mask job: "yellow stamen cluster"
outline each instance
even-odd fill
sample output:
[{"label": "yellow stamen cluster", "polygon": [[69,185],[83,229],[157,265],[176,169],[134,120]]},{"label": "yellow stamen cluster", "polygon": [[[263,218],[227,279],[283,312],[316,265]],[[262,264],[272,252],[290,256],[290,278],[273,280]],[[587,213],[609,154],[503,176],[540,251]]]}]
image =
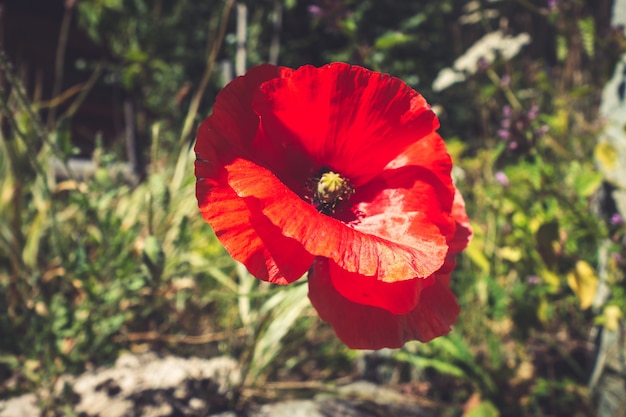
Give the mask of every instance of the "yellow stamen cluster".
[{"label": "yellow stamen cluster", "polygon": [[336,172],[329,171],[322,174],[317,181],[317,183],[313,198],[313,203],[319,212],[326,214],[331,214],[335,212],[336,207],[341,201],[348,200],[354,192],[354,190],[349,181]]}]

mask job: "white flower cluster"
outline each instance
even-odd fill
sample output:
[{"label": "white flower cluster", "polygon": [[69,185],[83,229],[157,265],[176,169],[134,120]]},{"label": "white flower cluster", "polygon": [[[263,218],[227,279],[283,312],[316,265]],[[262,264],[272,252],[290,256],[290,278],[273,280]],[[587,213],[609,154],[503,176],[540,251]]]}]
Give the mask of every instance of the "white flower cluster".
[{"label": "white flower cluster", "polygon": [[479,62],[482,61],[487,64],[491,64],[499,57],[505,60],[509,60],[518,54],[522,47],[530,43],[531,37],[526,33],[522,33],[515,36],[509,36],[500,31],[495,31],[484,36],[473,45],[461,56],[456,60],[451,68],[446,68],[440,71],[436,79],[433,83],[433,90],[437,92],[445,89],[458,82],[464,81],[468,75],[476,73],[479,68]]}]

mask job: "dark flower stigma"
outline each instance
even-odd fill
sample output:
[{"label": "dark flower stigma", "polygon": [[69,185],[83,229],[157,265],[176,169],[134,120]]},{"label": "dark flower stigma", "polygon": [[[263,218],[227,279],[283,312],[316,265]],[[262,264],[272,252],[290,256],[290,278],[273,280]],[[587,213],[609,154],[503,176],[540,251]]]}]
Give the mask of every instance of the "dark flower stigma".
[{"label": "dark flower stigma", "polygon": [[312,180],[310,191],[312,195],[307,198],[316,208],[318,212],[328,215],[335,213],[338,204],[342,201],[347,201],[354,193],[354,189],[348,180],[332,170],[326,169],[322,169],[319,175],[315,176]]}]

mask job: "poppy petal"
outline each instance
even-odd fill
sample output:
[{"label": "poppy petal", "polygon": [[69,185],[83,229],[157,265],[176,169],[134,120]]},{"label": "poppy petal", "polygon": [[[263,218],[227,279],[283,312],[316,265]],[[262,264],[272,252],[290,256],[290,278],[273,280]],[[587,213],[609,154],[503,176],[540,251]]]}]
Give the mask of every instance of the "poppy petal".
[{"label": "poppy petal", "polygon": [[[419,245],[423,239],[440,239],[442,234],[448,241],[455,233],[455,222],[450,212],[454,195],[454,188],[450,175],[452,163],[450,157],[446,151],[444,141],[436,134],[431,134],[413,145],[386,167],[381,174],[359,188],[351,199],[352,209],[337,216],[340,220],[351,224],[356,230],[410,246]],[[440,267],[448,251],[446,246],[429,254],[432,262],[437,262]],[[357,218],[351,220],[352,213],[357,213]],[[409,275],[405,279],[414,277]]]},{"label": "poppy petal", "polygon": [[375,277],[366,276],[355,273],[348,272],[338,267],[336,263],[328,261],[328,272],[334,287],[342,296],[351,301],[358,304],[381,308],[395,314],[404,314],[414,309],[418,303],[423,289],[433,284],[433,280],[428,278],[417,278],[394,282],[385,282]]},{"label": "poppy petal", "polygon": [[253,106],[260,117],[264,134],[264,140],[268,146],[280,148],[296,144],[320,167],[327,167],[337,171],[347,178],[357,187],[379,174],[386,165],[411,144],[431,133],[438,127],[438,121],[423,97],[397,78],[340,62],[321,67],[303,66],[287,76],[274,79],[263,84],[253,100]]},{"label": "poppy petal", "polygon": [[452,168],[452,160],[447,150],[445,142],[437,132],[432,132],[421,140],[411,144],[408,148],[389,163],[386,168],[390,169],[404,166],[406,165],[419,166],[429,170],[436,174],[441,182],[447,186],[452,182],[450,175]]},{"label": "poppy petal", "polygon": [[262,83],[289,73],[293,70],[266,64],[252,68],[243,76],[238,77],[231,82],[218,93],[212,114],[203,122],[198,131],[198,139],[195,145],[195,152],[202,159],[207,159],[206,155],[217,151],[221,154],[223,150],[236,148],[240,152],[248,153],[250,144],[255,137],[259,122],[258,117],[251,105],[252,97]]},{"label": "poppy petal", "polygon": [[[451,176],[452,166],[452,160],[447,151],[445,143],[438,133],[434,132],[421,140],[414,143],[386,166],[385,171],[390,173],[399,172],[407,167],[419,167],[422,173],[416,175],[419,180],[427,183],[434,190],[428,194],[421,190],[406,197],[413,197],[405,200],[405,207],[412,205],[421,209],[431,208],[431,204],[424,204],[424,202],[438,201],[441,205],[432,207],[434,212],[444,211],[449,212],[452,206],[454,194],[454,187]],[[423,173],[427,173],[426,179]],[[430,198],[434,195],[438,198]]]},{"label": "poppy petal", "polygon": [[445,284],[446,279],[436,275],[432,277],[433,284],[422,291],[419,301],[415,308],[406,314],[395,314],[383,309],[353,302],[342,296],[333,285],[327,259],[317,259],[309,276],[309,297],[320,317],[331,325],[340,339],[349,347],[355,349],[367,349],[398,348],[408,341],[415,340],[426,342],[449,332],[460,311],[453,293]]},{"label": "poppy petal", "polygon": [[309,268],[314,258],[296,241],[287,237],[263,215],[255,199],[246,200],[241,198],[226,184],[223,175],[216,179],[204,178],[205,164],[196,164],[197,185],[196,193],[201,213],[204,219],[210,224],[219,240],[234,259],[244,264],[253,276],[277,284],[286,284],[301,278]]},{"label": "poppy petal", "polygon": [[[234,258],[244,263],[255,277],[283,285],[297,279],[310,267],[310,300],[348,346],[362,348],[398,347],[408,340],[428,340],[448,332],[458,313],[457,301],[448,287],[455,254],[466,246],[472,234],[463,203],[450,178],[451,161],[441,137],[435,131],[439,122],[422,96],[396,78],[338,62],[321,68],[306,66],[296,70],[266,65],[255,67],[228,85],[217,97],[213,113],[200,127],[196,149],[197,196],[202,215]],[[335,170],[355,187],[356,193],[330,216],[320,213],[305,198],[309,181],[324,168]],[[364,323],[372,326],[373,333],[363,327]]]},{"label": "poppy petal", "polygon": [[460,252],[468,246],[473,236],[473,231],[471,227],[469,219],[466,213],[464,199],[458,189],[455,189],[454,201],[452,209],[452,215],[456,223],[456,230],[453,238],[449,243],[450,246],[449,253],[455,254]]},{"label": "poppy petal", "polygon": [[412,233],[409,244],[388,240],[383,237],[362,232],[334,218],[318,213],[314,207],[297,196],[268,170],[248,160],[237,159],[226,166],[228,183],[240,198],[256,198],[263,213],[271,222],[281,230],[284,236],[297,240],[312,255],[331,258],[342,268],[348,271],[370,276],[377,276],[381,279],[390,282],[405,280],[415,276],[426,277],[438,270],[442,265],[448,248],[446,240],[437,227],[425,221],[416,222],[420,213],[408,213],[388,218],[381,215],[370,221],[379,221],[398,230],[409,227],[413,224],[421,224],[423,229],[420,235]]},{"label": "poppy petal", "polygon": [[[297,280],[308,270],[313,258],[297,241],[285,237],[280,230],[263,216],[259,207],[252,201],[244,201],[228,186],[226,177],[219,167],[230,162],[236,155],[251,154],[250,146],[258,128],[258,117],[251,106],[252,96],[263,82],[289,73],[293,70],[269,65],[262,65],[253,68],[243,76],[237,78],[230,83],[218,94],[212,115],[203,122],[198,131],[198,139],[195,146],[197,158],[195,166],[197,180],[196,191],[199,207],[204,219],[211,225],[218,238],[232,257],[243,263],[255,277],[277,284],[285,284]],[[265,242],[274,242],[270,246]]]}]

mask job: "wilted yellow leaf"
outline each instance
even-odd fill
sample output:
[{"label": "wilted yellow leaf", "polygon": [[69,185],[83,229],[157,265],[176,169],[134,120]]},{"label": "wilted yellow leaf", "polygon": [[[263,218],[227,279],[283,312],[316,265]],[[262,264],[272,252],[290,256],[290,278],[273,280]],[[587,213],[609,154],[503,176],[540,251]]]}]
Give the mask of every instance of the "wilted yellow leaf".
[{"label": "wilted yellow leaf", "polygon": [[617,162],[618,158],[617,152],[613,146],[607,143],[599,143],[595,148],[594,152],[595,158],[603,169],[612,170]]},{"label": "wilted yellow leaf", "polygon": [[582,309],[586,309],[590,307],[595,296],[598,283],[598,279],[593,268],[586,262],[581,260],[577,262],[575,268],[567,274],[567,280],[570,287],[579,299]]},{"label": "wilted yellow leaf", "polygon": [[609,305],[604,308],[603,315],[604,326],[608,330],[613,331],[617,331],[619,327],[619,322],[623,315],[622,310],[617,306],[613,305]]}]

